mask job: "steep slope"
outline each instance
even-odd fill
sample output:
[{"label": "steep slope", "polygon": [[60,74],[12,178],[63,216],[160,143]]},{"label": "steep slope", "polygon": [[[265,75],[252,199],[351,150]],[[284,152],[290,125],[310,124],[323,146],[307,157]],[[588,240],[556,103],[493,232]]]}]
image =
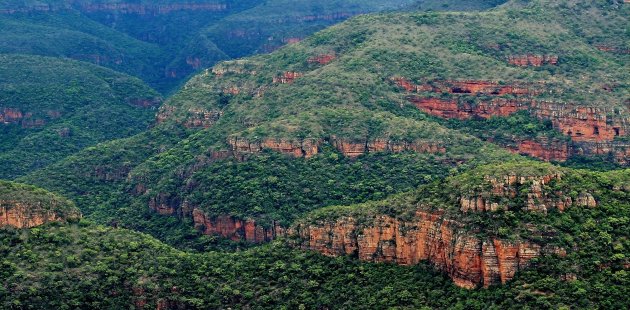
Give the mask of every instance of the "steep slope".
[{"label": "steep slope", "polygon": [[84,61],[103,66],[141,78],[155,86],[163,74],[159,67],[153,67],[164,57],[163,53],[157,45],[143,42],[111,29],[84,16],[63,4],[63,1],[47,1],[53,3],[42,2],[22,7],[18,9],[11,9],[12,6],[5,4],[0,7],[0,53],[22,54],[69,58]]},{"label": "steep slope", "polygon": [[[226,59],[270,51],[288,43],[293,42],[327,26],[337,23],[357,14],[396,9],[411,10],[404,4],[411,4],[413,0],[395,1],[326,0],[315,3],[308,1],[264,0],[126,1],[59,0],[33,1],[0,1],[0,53],[13,53],[72,58],[105,66],[140,78],[162,93],[171,93],[193,73]],[[454,2],[451,9],[469,9],[468,5],[460,6],[464,1]],[[475,3],[483,3],[487,1],[473,1],[473,8]]]},{"label": "steep slope", "polygon": [[109,140],[134,135],[146,129],[150,123],[156,107],[161,103],[161,99],[157,93],[138,79],[87,63],[35,56],[0,55],[0,91],[3,95],[0,99],[0,126],[3,138],[0,142],[0,178],[13,178],[44,167],[80,150],[85,147]]},{"label": "steep slope", "polygon": [[[317,34],[300,45],[292,46],[270,56],[222,64],[191,81],[182,93],[190,97],[203,95],[215,97],[219,105],[185,107],[177,112],[178,107],[165,106],[159,118],[190,111],[208,112],[203,116],[190,112],[189,125],[210,126],[218,119],[225,104],[232,98],[232,102],[248,102],[242,120],[254,124],[265,121],[252,114],[261,112],[255,107],[270,106],[275,113],[306,115],[310,105],[328,108],[337,101],[352,106],[367,106],[371,108],[379,104],[378,98],[390,105],[388,109],[400,115],[407,112],[404,108],[394,109],[394,103],[411,106],[433,116],[450,119],[486,119],[494,117],[505,117],[522,110],[532,117],[525,133],[502,128],[495,134],[509,149],[550,160],[563,160],[574,155],[611,155],[620,163],[627,163],[628,153],[627,67],[628,59],[626,54],[600,50],[600,42],[616,40],[628,34],[604,30],[622,28],[628,7],[620,3],[597,2],[580,7],[561,7],[554,10],[542,10],[547,4],[532,4],[526,9],[503,9],[490,12],[473,14],[455,13],[391,15],[361,17]],[[294,133],[299,127],[302,135],[321,136],[321,129],[302,122],[283,119],[278,127]],[[610,17],[604,22],[595,23],[580,11],[591,10]],[[316,86],[329,90],[342,89],[342,91],[323,94]],[[272,125],[258,125],[256,130],[263,132]],[[549,125],[537,126],[537,119],[548,121]],[[583,24],[577,30],[573,26],[575,18]],[[321,116],[308,115],[308,122]],[[569,142],[556,133],[561,133],[570,138]],[[494,137],[479,135],[491,142]]]},{"label": "steep slope", "polygon": [[[628,171],[601,173],[556,168],[550,165],[517,162],[496,166],[483,167],[384,201],[346,207],[331,207],[319,211],[298,223],[294,231],[309,238],[287,239],[289,243],[320,251],[329,256],[352,254],[369,261],[394,261],[412,265],[426,258],[446,272],[438,274],[422,262],[414,267],[365,262],[349,257],[328,258],[311,251],[302,251],[285,245],[281,241],[232,254],[216,252],[193,254],[175,250],[145,235],[123,229],[107,228],[86,223],[19,232],[0,229],[0,305],[62,308],[66,306],[104,308],[139,307],[180,308],[300,308],[342,308],[365,309],[396,307],[415,308],[499,308],[503,309],[540,308],[627,308],[628,280],[628,194]],[[541,205],[556,201],[555,190],[576,199],[560,213],[553,203],[548,211],[517,209],[528,205],[509,196],[542,198]],[[444,275],[455,275],[460,278],[483,276],[483,285],[505,281],[505,285],[474,291],[457,288]],[[466,209],[459,198],[480,195],[501,208],[486,211]],[[436,231],[429,231],[423,240],[421,231],[436,227],[422,224],[432,219],[446,222]],[[436,215],[424,218],[418,210]],[[496,235],[493,242],[480,242]],[[523,191],[540,186],[541,191]]]},{"label": "steep slope", "polygon": [[78,220],[81,216],[79,211],[71,201],[39,188],[27,185],[12,182],[0,181],[0,227],[7,226],[18,228],[29,228],[52,222],[62,222]]},{"label": "steep slope", "polygon": [[[562,169],[546,164],[537,164],[530,162],[514,162],[506,164],[481,167],[421,188],[417,192],[394,197],[385,201],[347,207],[332,207],[316,211],[314,215],[294,229],[303,248],[313,249],[328,255],[352,255],[366,261],[391,262],[408,265],[427,260],[448,274],[458,286],[471,288],[480,285],[487,286],[510,281],[518,271],[530,266],[536,258],[546,255],[570,256],[582,250],[595,240],[573,240],[572,220],[564,212],[599,218],[602,212],[613,212],[617,217],[627,213],[630,175],[628,170],[603,174]],[[601,245],[589,255],[605,255],[610,249],[605,245]],[[610,240],[625,240],[622,231],[617,229],[618,234]]]},{"label": "steep slope", "polygon": [[[160,108],[154,132],[168,132],[167,128],[178,128],[186,138],[139,155],[112,183],[116,187],[98,206],[99,219],[126,221],[123,212],[137,214],[126,218],[139,219],[147,208],[194,223],[203,232],[236,240],[263,241],[271,239],[284,227],[307,212],[328,205],[363,202],[402,192],[446,175],[453,168],[461,170],[518,157],[488,143],[493,141],[513,152],[524,153],[547,160],[562,160],[578,154],[585,156],[609,156],[620,163],[628,162],[627,129],[627,56],[602,51],[566,24],[581,11],[575,8],[546,9],[550,4],[539,2],[513,8],[509,5],[496,10],[478,13],[416,13],[361,16],[318,33],[310,38],[267,55],[222,63],[192,79]],[[60,176],[50,183],[43,175],[62,176],[66,163],[27,177],[22,180],[47,186],[87,204],[94,199],[85,184],[69,184]],[[616,2],[581,3],[581,8],[610,16],[607,23],[594,23],[582,17],[582,29],[608,29],[620,24],[628,7]],[[135,220],[124,224],[157,235],[162,234],[150,223]],[[90,160],[75,164],[82,176],[95,169]],[[514,56],[530,54],[542,57],[526,56],[527,64],[516,61]],[[125,196],[123,206],[113,204]],[[120,166],[112,152],[113,166]],[[488,142],[480,141],[469,134],[477,135]],[[599,41],[609,39],[603,33]]]}]

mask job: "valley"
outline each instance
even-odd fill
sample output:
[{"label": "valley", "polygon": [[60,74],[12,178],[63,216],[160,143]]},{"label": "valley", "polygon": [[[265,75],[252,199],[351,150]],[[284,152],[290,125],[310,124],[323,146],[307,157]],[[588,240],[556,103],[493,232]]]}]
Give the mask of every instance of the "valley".
[{"label": "valley", "polygon": [[627,309],[630,193],[630,73],[627,29],[630,4],[620,0],[398,1],[204,1],[6,1],[0,1],[0,179],[0,220],[0,308],[275,309],[443,309]]}]

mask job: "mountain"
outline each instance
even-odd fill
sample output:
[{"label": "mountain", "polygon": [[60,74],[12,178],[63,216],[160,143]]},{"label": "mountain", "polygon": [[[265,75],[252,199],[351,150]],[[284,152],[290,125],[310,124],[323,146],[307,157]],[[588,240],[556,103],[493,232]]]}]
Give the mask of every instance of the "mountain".
[{"label": "mountain", "polygon": [[72,202],[64,198],[39,188],[23,184],[4,181],[0,181],[0,227],[28,228],[37,226],[51,222],[57,222],[76,221],[81,217],[80,213]]},{"label": "mountain", "polygon": [[133,135],[147,129],[153,118],[155,110],[162,100],[158,93],[151,89],[138,79],[98,66],[81,62],[47,57],[19,55],[0,55],[0,91],[3,95],[0,99],[0,126],[3,138],[0,142],[0,178],[14,178],[44,167],[60,160],[86,147],[100,142]]},{"label": "mountain", "polygon": [[[434,182],[413,192],[395,196],[379,202],[321,209],[299,221],[289,233],[293,237],[235,253],[194,253],[178,251],[146,235],[124,229],[98,226],[84,221],[78,224],[38,228],[30,231],[0,230],[0,251],[2,255],[0,279],[0,302],[1,306],[63,307],[71,305],[96,308],[155,307],[166,309],[191,308],[222,308],[248,306],[259,308],[383,308],[388,307],[427,308],[589,308],[594,307],[625,308],[627,289],[627,221],[629,206],[628,170],[601,173],[555,167],[551,165],[521,160],[500,165],[484,166]],[[447,274],[457,278],[468,277],[485,284],[506,282],[475,291],[457,287],[448,280]],[[437,272],[429,265],[404,266],[360,261],[394,261],[408,265],[417,263],[424,256],[445,273]],[[439,262],[453,255],[453,263]],[[343,256],[331,258],[346,253],[362,260]],[[322,251],[326,256],[300,248]]]},{"label": "mountain", "polygon": [[90,62],[138,77],[162,93],[171,93],[193,73],[213,65],[219,61],[272,50],[355,15],[383,10],[408,9],[405,5],[415,1],[375,1],[327,0],[314,3],[310,1],[258,0],[132,1],[57,0],[33,1],[5,0],[0,3],[0,53],[12,53],[70,58]]},{"label": "mountain", "polygon": [[[298,44],[293,44],[273,53],[220,64],[196,76],[160,108],[153,132],[82,153],[70,160],[20,179],[58,191],[74,198],[104,224],[113,221],[162,237],[165,233],[147,213],[150,208],[161,214],[176,216],[210,234],[218,234],[237,240],[273,240],[277,226],[285,228],[304,214],[323,206],[364,202],[403,192],[452,173],[517,157],[509,153],[523,153],[546,160],[569,160],[566,165],[577,165],[583,158],[600,160],[610,168],[627,162],[627,73],[622,64],[627,63],[627,54],[600,50],[600,44],[620,42],[614,31],[595,32],[620,26],[628,7],[618,2],[581,3],[579,7],[561,7],[542,1],[525,5],[511,2],[501,9],[478,13],[404,13],[361,16],[320,32]],[[587,9],[609,17],[604,22],[591,20],[579,13]],[[94,202],[92,184],[114,188]],[[242,228],[248,225],[258,232],[247,237]],[[579,32],[572,26],[577,17],[583,21]],[[79,176],[90,175],[89,179],[68,177],[68,170]],[[149,136],[161,137],[147,148]],[[516,55],[525,55],[526,63],[516,62]]]},{"label": "mountain", "polygon": [[[617,0],[587,1],[512,0],[492,10],[475,12],[391,12],[358,16],[267,54],[222,62],[197,74],[160,106],[152,128],[137,135],[96,145],[17,179],[59,193],[74,200],[86,218],[78,224],[40,229],[65,241],[59,243],[70,259],[55,255],[38,236],[41,230],[0,232],[1,244],[20,244],[2,248],[6,270],[0,292],[10,304],[40,305],[58,290],[55,307],[86,306],[97,308],[143,307],[170,308],[422,308],[627,308],[629,178],[628,109],[628,4]],[[40,264],[18,258],[31,254],[48,263]]]}]

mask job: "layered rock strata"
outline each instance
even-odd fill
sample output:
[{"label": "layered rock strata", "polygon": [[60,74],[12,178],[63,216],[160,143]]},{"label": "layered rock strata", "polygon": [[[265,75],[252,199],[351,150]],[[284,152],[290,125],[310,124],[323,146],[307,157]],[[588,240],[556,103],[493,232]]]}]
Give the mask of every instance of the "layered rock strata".
[{"label": "layered rock strata", "polygon": [[5,226],[11,226],[17,228],[30,228],[53,222],[64,222],[68,220],[81,218],[80,213],[77,211],[68,212],[63,214],[56,211],[54,207],[48,208],[41,205],[41,203],[30,204],[22,202],[12,201],[6,201],[0,200],[0,227]]},{"label": "layered rock strata", "polygon": [[368,223],[359,225],[356,219],[349,217],[341,218],[332,221],[313,224],[301,224],[295,228],[295,232],[300,238],[300,246],[304,249],[314,250],[328,256],[351,255],[365,261],[380,262],[391,262],[403,265],[413,265],[425,260],[430,262],[437,268],[448,274],[459,287],[470,288],[505,283],[513,278],[517,271],[526,267],[532,258],[540,256],[544,251],[539,245],[525,241],[508,241],[495,238],[481,239],[463,230],[460,223],[445,218],[442,214],[418,211],[414,219],[406,221],[383,215],[376,217]]}]

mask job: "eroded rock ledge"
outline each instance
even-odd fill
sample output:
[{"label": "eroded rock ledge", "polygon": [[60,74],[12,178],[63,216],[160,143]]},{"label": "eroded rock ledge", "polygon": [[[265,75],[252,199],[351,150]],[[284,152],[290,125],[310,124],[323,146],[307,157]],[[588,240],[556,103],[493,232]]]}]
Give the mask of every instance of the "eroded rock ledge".
[{"label": "eroded rock ledge", "polygon": [[41,203],[29,203],[14,201],[0,200],[0,227],[5,226],[11,226],[17,228],[30,228],[53,222],[65,222],[69,220],[75,220],[81,217],[80,213],[76,210],[66,212],[62,212],[56,209],[55,205],[46,207]]},{"label": "eroded rock ledge", "polygon": [[[557,160],[562,161],[573,155],[595,155],[612,154],[617,162],[624,164],[630,163],[630,145],[618,139],[627,136],[630,131],[630,117],[615,110],[540,100],[535,99],[540,92],[541,85],[529,84],[503,84],[493,81],[435,81],[417,84],[404,77],[392,77],[391,81],[397,86],[409,93],[407,100],[423,112],[440,118],[464,120],[474,118],[487,119],[494,116],[506,117],[519,111],[527,111],[535,117],[551,121],[554,128],[571,139],[572,143],[566,146],[552,143],[542,143],[547,141],[520,141],[516,147],[508,147],[512,150],[546,160]],[[488,98],[472,104],[468,99],[479,94]],[[451,94],[449,98],[436,97],[436,94]]]},{"label": "eroded rock ledge", "polygon": [[495,238],[489,239],[481,239],[462,229],[461,223],[445,218],[442,214],[418,211],[414,219],[406,221],[383,215],[376,217],[367,224],[358,224],[356,219],[349,217],[313,224],[301,224],[294,229],[301,240],[300,246],[304,249],[314,250],[329,256],[350,255],[365,261],[380,262],[391,262],[403,265],[411,265],[427,260],[435,266],[449,275],[457,286],[468,288],[504,283],[512,279],[517,271],[529,265],[531,259],[548,252],[556,252],[562,254],[561,250],[554,248],[547,249],[528,241],[508,241]]}]

